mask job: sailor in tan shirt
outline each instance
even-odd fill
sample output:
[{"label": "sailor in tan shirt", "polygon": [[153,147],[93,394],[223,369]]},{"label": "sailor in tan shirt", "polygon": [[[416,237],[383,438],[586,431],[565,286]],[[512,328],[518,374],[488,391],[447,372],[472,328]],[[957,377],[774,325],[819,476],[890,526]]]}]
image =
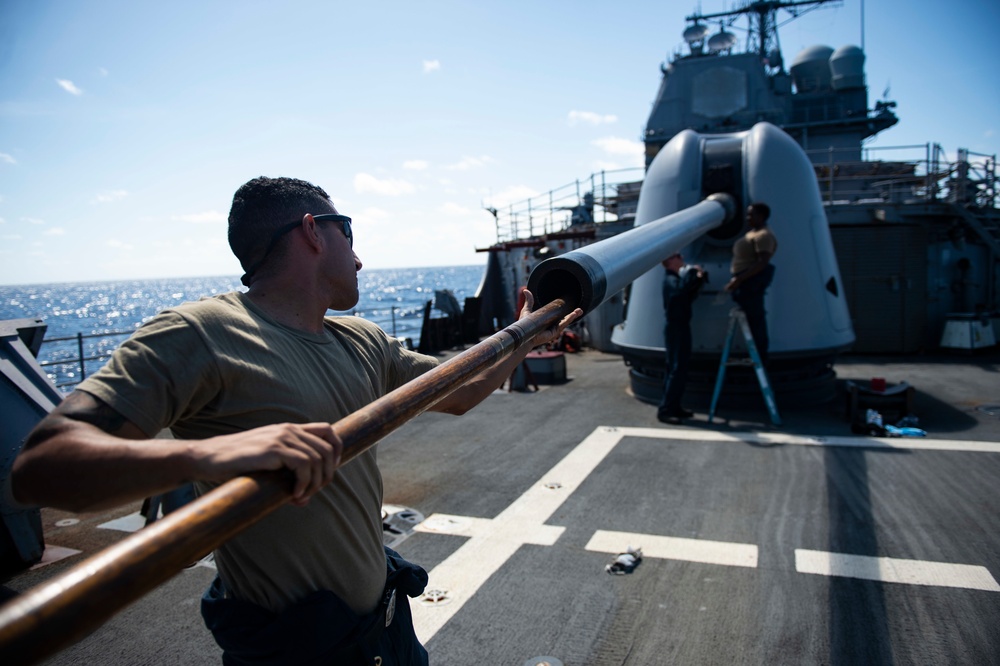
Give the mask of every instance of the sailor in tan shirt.
[{"label": "sailor in tan shirt", "polygon": [[[33,430],[13,468],[11,487],[16,502],[83,512],[143,499],[192,482],[201,493],[229,479],[255,471],[288,469],[293,480],[293,500],[221,546],[216,553],[219,576],[206,595],[203,611],[228,664],[367,663],[426,664],[426,653],[415,638],[405,602],[394,590],[413,596],[413,585],[393,584],[401,570],[382,548],[381,519],[382,483],[374,447],[339,468],[343,443],[330,425],[435,366],[436,359],[407,350],[376,326],[356,317],[326,317],[327,310],[346,311],[357,305],[360,260],[353,250],[352,219],[339,213],[323,189],[298,179],[259,177],[237,189],[229,216],[229,242],[246,273],[242,281],[249,289],[178,306],[158,315],[118,349],[105,369],[83,383]],[[460,416],[498,388],[531,350],[526,346],[434,405],[431,409]],[[535,346],[558,339],[566,325],[583,314],[579,309],[533,339]],[[174,439],[155,438],[164,427],[172,431]],[[525,314],[534,306],[531,293],[525,292]]]},{"label": "sailor in tan shirt", "polygon": [[769,341],[764,300],[766,290],[773,280],[775,269],[771,261],[778,247],[777,239],[767,224],[771,209],[764,203],[753,203],[747,209],[746,220],[751,229],[733,245],[732,277],[725,287],[726,291],[731,293],[733,300],[743,311],[746,316],[754,341],[763,364],[767,366]]}]

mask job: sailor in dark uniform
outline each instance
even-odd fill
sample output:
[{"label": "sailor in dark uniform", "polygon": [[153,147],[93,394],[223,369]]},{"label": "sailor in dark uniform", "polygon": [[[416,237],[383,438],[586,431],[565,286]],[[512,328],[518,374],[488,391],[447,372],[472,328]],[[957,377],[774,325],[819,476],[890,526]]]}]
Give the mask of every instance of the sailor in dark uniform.
[{"label": "sailor in dark uniform", "polygon": [[666,269],[663,282],[663,305],[666,317],[665,336],[666,356],[666,375],[663,399],[658,409],[658,419],[662,422],[677,425],[682,419],[694,415],[681,407],[681,399],[686,382],[692,350],[692,338],[690,324],[692,316],[692,302],[696,298],[701,287],[707,280],[707,275],[699,265],[685,265],[681,253],[675,253],[661,263]]}]

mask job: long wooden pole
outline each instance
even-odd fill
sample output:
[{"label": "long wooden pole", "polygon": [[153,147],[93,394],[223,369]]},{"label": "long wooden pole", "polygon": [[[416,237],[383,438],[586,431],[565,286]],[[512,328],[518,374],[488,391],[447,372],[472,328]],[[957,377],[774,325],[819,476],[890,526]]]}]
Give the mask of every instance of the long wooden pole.
[{"label": "long wooden pole", "polygon": [[[291,476],[280,472],[268,472],[235,478],[191,503],[0,607],[0,663],[10,666],[35,663],[86,637],[121,609],[176,575],[179,571],[291,499]],[[575,307],[562,299],[556,299],[420,377],[332,425],[344,444],[341,467],[403,424],[527,344],[540,332],[556,324]]]}]

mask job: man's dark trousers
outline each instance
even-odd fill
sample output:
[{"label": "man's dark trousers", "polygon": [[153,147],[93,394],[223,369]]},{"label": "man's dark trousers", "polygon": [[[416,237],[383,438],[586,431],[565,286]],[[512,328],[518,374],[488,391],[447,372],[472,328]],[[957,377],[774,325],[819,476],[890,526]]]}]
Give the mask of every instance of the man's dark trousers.
[{"label": "man's dark trousers", "polygon": [[775,270],[774,266],[770,264],[764,270],[742,283],[732,294],[733,301],[741,308],[745,315],[762,363],[766,367],[768,360],[769,338],[766,319],[765,300],[765,294],[768,287],[772,282]]},{"label": "man's dark trousers", "polygon": [[665,334],[667,361],[667,373],[663,399],[659,408],[659,413],[666,416],[678,416],[682,410],[681,399],[685,386],[689,369],[692,350],[692,338],[689,321],[667,323]]}]

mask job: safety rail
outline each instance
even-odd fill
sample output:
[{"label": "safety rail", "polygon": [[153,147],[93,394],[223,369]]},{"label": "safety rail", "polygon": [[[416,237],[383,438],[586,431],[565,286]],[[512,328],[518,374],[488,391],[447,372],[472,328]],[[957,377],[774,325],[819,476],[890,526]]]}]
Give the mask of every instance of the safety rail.
[{"label": "safety rail", "polygon": [[485,209],[495,217],[497,244],[562,231],[576,224],[600,224],[618,220],[623,216],[634,212],[634,205],[638,198],[639,184],[644,174],[643,167],[596,171],[587,178],[560,186],[541,194],[497,208],[491,207]]},{"label": "safety rail", "polygon": [[[44,359],[38,363],[44,368],[54,368],[55,372],[45,370],[51,380],[59,390],[74,386],[86,379],[88,372],[88,363],[101,362],[97,365],[92,364],[90,374],[99,369],[111,356],[120,343],[110,341],[131,335],[134,331],[128,330],[115,330],[97,333],[80,333],[70,336],[44,338],[39,356]],[[353,311],[349,314],[372,320],[394,337],[398,337],[411,349],[419,339],[423,322],[423,308],[402,308],[396,305],[388,308],[372,309],[361,312]],[[101,339],[88,353],[84,341],[90,339]],[[72,349],[59,343],[76,342]]]},{"label": "safety rail", "polygon": [[872,201],[883,201],[889,203],[918,201],[929,202],[944,202],[983,208],[997,207],[999,195],[998,191],[996,156],[977,153],[960,148],[952,161],[940,145],[929,143],[906,146],[865,148],[858,159],[858,150],[840,149],[822,149],[806,151],[814,165],[822,197],[826,203],[843,204]]},{"label": "safety rail", "polygon": [[[54,375],[48,372],[49,376],[55,383],[56,387],[61,389],[65,387],[75,385],[83,381],[87,377],[86,363],[90,361],[107,361],[118,344],[116,344],[110,348],[102,343],[96,346],[98,350],[106,349],[90,356],[85,354],[84,345],[84,339],[99,338],[109,340],[118,337],[131,335],[133,331],[111,331],[100,333],[85,334],[81,333],[71,336],[47,338],[43,341],[43,347],[55,343],[76,341],[76,356],[43,361],[38,364],[44,368],[77,366],[79,370],[79,378],[71,371],[58,372]],[[59,354],[61,350],[46,349],[47,355]],[[73,377],[67,381],[66,377]]]},{"label": "safety rail", "polygon": [[[950,160],[939,144],[926,143],[917,145],[855,149],[823,149],[806,151],[812,161],[825,203],[846,204],[876,200],[885,202],[940,201],[981,208],[995,208],[1000,202],[998,187],[996,156],[959,149],[954,160]],[[633,168],[594,172],[589,177],[560,186],[538,195],[500,207],[485,208],[495,217],[496,242],[500,244],[565,231],[578,224],[600,224],[620,220],[634,213],[645,169]]]}]

